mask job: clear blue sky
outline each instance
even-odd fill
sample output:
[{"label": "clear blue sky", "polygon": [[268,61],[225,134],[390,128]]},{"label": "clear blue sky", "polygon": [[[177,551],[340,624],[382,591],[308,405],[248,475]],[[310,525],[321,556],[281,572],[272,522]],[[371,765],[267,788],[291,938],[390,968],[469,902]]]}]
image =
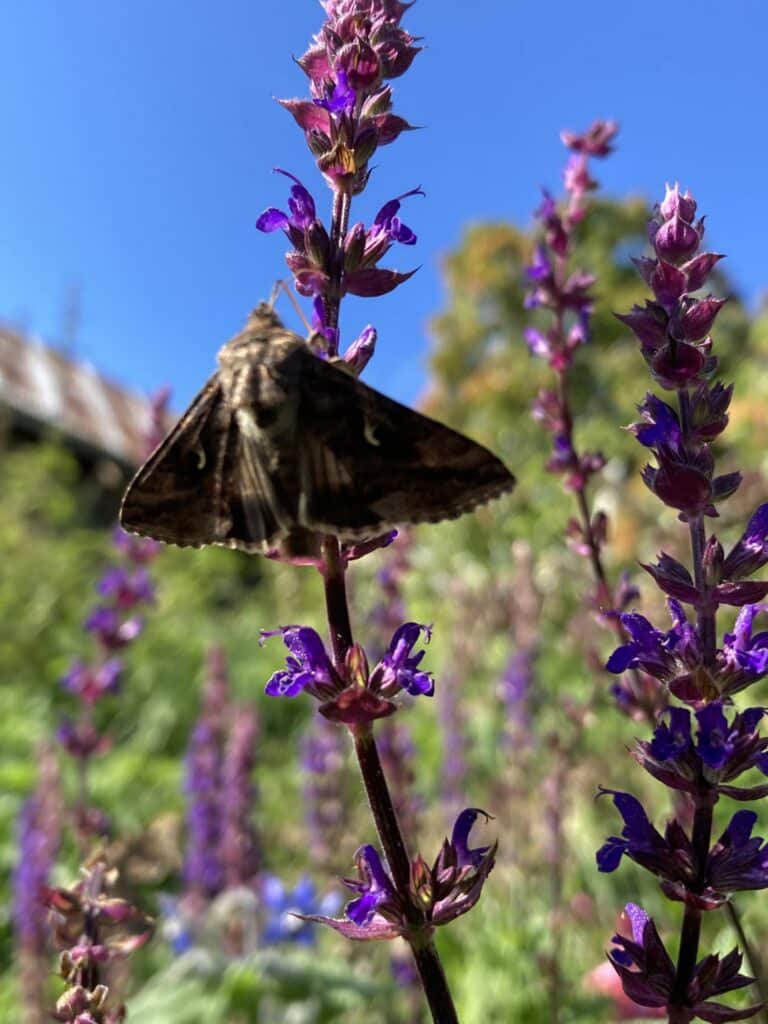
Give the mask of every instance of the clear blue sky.
[{"label": "clear blue sky", "polygon": [[[283,205],[287,182],[269,172],[276,165],[293,171],[326,206],[326,193],[294,122],[271,97],[305,95],[305,79],[293,63],[323,19],[315,0],[25,0],[4,4],[0,52],[0,318],[24,324],[48,340],[60,338],[68,291],[79,288],[83,312],[75,352],[133,389],[172,384],[175,405],[182,408],[213,367],[216,350],[283,271],[284,236],[257,234],[254,219],[268,205]],[[708,216],[710,244],[729,255],[728,268],[749,301],[755,302],[768,281],[767,100],[768,6],[763,1],[557,0],[421,0],[403,19],[406,26],[428,46],[396,86],[396,111],[424,128],[379,151],[375,173],[352,218],[368,220],[385,200],[421,183],[428,197],[411,199],[402,214],[419,235],[417,247],[393,249],[388,264],[404,270],[421,263],[419,274],[388,298],[346,303],[343,324],[347,341],[369,320],[380,329],[380,349],[366,376],[370,382],[402,400],[412,401],[424,386],[427,349],[426,322],[441,306],[440,259],[471,221],[500,217],[527,224],[541,183],[557,187],[564,154],[557,137],[561,126],[582,131],[596,116],[619,118],[622,127],[617,154],[595,167],[608,193],[659,196],[667,179],[692,188]]]}]

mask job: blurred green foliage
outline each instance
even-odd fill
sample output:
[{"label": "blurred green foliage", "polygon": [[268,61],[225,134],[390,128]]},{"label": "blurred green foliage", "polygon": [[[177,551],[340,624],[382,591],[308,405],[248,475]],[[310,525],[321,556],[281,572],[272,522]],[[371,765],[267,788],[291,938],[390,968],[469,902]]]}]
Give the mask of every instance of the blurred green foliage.
[{"label": "blurred green foliage", "polygon": [[[608,696],[609,678],[592,670],[612,648],[612,639],[583,607],[589,567],[562,542],[564,527],[573,510],[557,479],[544,472],[549,440],[529,416],[530,402],[548,377],[546,367],[529,357],[523,339],[523,268],[531,253],[532,239],[510,224],[474,225],[445,263],[446,308],[434,321],[429,411],[498,451],[520,479],[516,493],[468,518],[417,531],[404,595],[409,617],[436,625],[427,665],[455,688],[466,773],[466,804],[488,808],[500,840],[500,859],[477,909],[437,937],[464,1024],[537,1024],[552,1020],[553,984],[559,986],[561,1024],[610,1020],[610,1006],[584,986],[584,976],[601,962],[618,913],[628,898],[644,903],[673,943],[681,911],[661,898],[649,877],[629,863],[611,877],[596,874],[593,851],[619,825],[610,803],[593,799],[599,783],[647,796],[656,823],[665,821],[667,794],[643,775],[627,755],[627,745],[647,727],[619,717]],[[236,696],[256,702],[262,723],[257,774],[259,801],[256,818],[268,868],[289,883],[308,870],[322,892],[330,883],[311,863],[304,827],[298,741],[312,714],[309,699],[273,700],[263,697],[263,684],[284,656],[279,639],[260,647],[258,630],[296,621],[324,630],[320,579],[313,570],[284,567],[229,551],[167,549],[151,567],[159,589],[145,632],[129,651],[125,689],[99,713],[116,742],[93,774],[94,800],[108,811],[116,837],[139,846],[150,828],[166,828],[176,855],[136,892],[146,908],[157,911],[157,893],[178,891],[183,749],[197,713],[206,650],[214,643],[225,646]],[[3,450],[0,469],[0,872],[5,881],[0,956],[11,964],[7,882],[15,858],[14,821],[22,800],[36,782],[36,750],[71,704],[56,684],[73,656],[87,655],[90,641],[82,629],[100,574],[113,556],[109,534],[88,525],[87,504],[72,456],[54,443]],[[599,274],[593,340],[577,357],[572,402],[581,446],[601,449],[610,460],[593,493],[593,504],[611,515],[608,569],[613,576],[664,549],[685,555],[684,538],[672,515],[663,514],[638,479],[642,453],[625,430],[650,383],[635,344],[611,314],[644,299],[644,288],[628,263],[629,254],[642,252],[646,209],[640,201],[598,202],[583,225],[576,263]],[[386,949],[354,946],[331,934],[320,936],[318,951],[274,948],[245,960],[175,958],[160,936],[135,959],[130,1018],[150,1024],[234,1024],[366,1021],[379,1024],[409,1020],[388,972]],[[765,497],[768,444],[768,315],[751,316],[722,276],[717,290],[733,297],[718,322],[715,341],[725,378],[737,384],[731,426],[718,450],[724,470],[740,466],[746,481],[716,527],[724,542],[733,538],[745,516]],[[439,795],[445,743],[436,701],[417,700],[403,714],[414,736],[416,788],[424,806],[419,844],[430,860],[452,823]],[[497,683],[522,628],[536,636],[537,662],[530,703],[531,736],[512,751],[501,742],[506,726]],[[370,610],[378,600],[375,573],[390,557],[384,550],[351,568],[354,628],[365,640]],[[355,847],[375,838],[360,795],[334,871],[348,873]],[[11,1020],[19,1000],[11,966],[0,980],[0,1018]],[[768,932],[768,911],[748,895],[742,902],[758,945]],[[724,919],[711,914],[706,937],[723,950],[735,944]],[[76,852],[65,845],[56,880],[66,884],[77,874]],[[663,603],[641,578],[644,609],[664,622]],[[521,623],[521,594],[536,594],[534,619]],[[65,790],[75,784],[65,763]]]}]

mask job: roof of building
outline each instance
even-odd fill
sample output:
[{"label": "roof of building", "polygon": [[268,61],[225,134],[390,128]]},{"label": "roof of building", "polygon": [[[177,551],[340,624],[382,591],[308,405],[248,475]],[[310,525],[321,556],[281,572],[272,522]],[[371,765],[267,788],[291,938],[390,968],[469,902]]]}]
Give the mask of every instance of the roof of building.
[{"label": "roof of building", "polygon": [[128,466],[139,465],[146,454],[147,438],[153,429],[153,406],[149,399],[130,392],[107,379],[89,364],[72,358],[34,337],[26,336],[11,327],[0,325],[0,406],[5,406],[32,430],[55,430],[76,446],[92,453],[107,455]]}]

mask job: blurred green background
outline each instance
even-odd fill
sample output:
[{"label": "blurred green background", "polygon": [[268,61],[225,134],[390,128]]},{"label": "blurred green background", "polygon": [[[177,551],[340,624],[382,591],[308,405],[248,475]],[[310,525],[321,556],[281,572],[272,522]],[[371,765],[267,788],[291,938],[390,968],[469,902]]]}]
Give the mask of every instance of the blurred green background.
[{"label": "blurred green background", "polygon": [[[645,905],[674,949],[681,908],[662,899],[651,877],[627,861],[613,876],[597,875],[594,851],[620,824],[610,802],[594,800],[599,783],[645,796],[657,826],[669,812],[668,794],[633,764],[626,747],[648,728],[619,715],[608,692],[612,679],[598,667],[614,647],[612,635],[583,606],[590,567],[562,541],[573,500],[544,469],[550,440],[530,416],[530,403],[550,372],[529,356],[522,337],[524,272],[532,240],[510,223],[472,225],[443,265],[447,302],[432,326],[431,380],[421,408],[499,452],[519,479],[515,494],[456,522],[414,531],[402,593],[408,618],[435,625],[424,665],[435,673],[438,693],[399,712],[413,738],[413,795],[419,802],[418,848],[431,862],[457,811],[445,794],[446,758],[457,748],[465,765],[455,781],[465,806],[483,807],[496,817],[483,834],[499,836],[499,860],[476,909],[437,936],[463,1024],[613,1020],[612,1004],[585,985],[585,976],[604,961],[604,949],[627,899]],[[349,824],[331,866],[310,856],[299,744],[312,722],[312,700],[265,698],[263,684],[284,659],[279,639],[259,647],[259,630],[297,621],[324,631],[320,579],[313,569],[287,567],[228,551],[168,549],[150,567],[158,589],[145,632],[128,651],[125,688],[98,711],[115,744],[93,771],[93,800],[108,813],[123,856],[125,883],[148,911],[159,913],[158,895],[177,893],[183,844],[183,757],[199,707],[206,653],[215,643],[225,649],[234,694],[256,706],[262,724],[257,752],[255,816],[265,869],[291,886],[307,872],[322,894],[351,869],[356,846],[375,839],[349,750],[341,794]],[[57,684],[73,657],[89,652],[81,622],[94,602],[96,582],[114,556],[102,495],[59,438],[18,446],[7,436],[0,461],[0,874],[2,885],[0,1019],[19,1020],[8,885],[16,854],[14,825],[21,803],[37,782],[37,750],[73,703]],[[662,548],[685,557],[685,531],[647,492],[639,477],[642,453],[626,427],[650,383],[636,344],[613,316],[646,295],[627,258],[643,251],[646,209],[640,201],[596,202],[584,225],[575,263],[598,273],[593,341],[578,353],[572,384],[580,447],[601,449],[609,461],[593,487],[593,504],[611,517],[606,560],[613,579],[626,568],[640,579],[642,610],[661,625],[667,621],[662,601],[637,566]],[[318,934],[316,949],[272,946],[246,958],[178,958],[161,935],[130,962],[130,1018],[150,1024],[243,1024],[365,1020],[376,1024],[420,1019],[405,995],[396,991],[383,946],[349,946],[336,934]],[[765,497],[768,445],[768,314],[750,314],[722,275],[714,291],[731,296],[714,333],[723,378],[736,384],[731,426],[716,447],[722,473],[740,467],[746,480],[715,527],[723,543],[735,540],[746,517]],[[397,557],[397,545],[351,566],[353,626],[362,642],[378,643],[373,618],[381,598],[376,573]],[[536,651],[524,729],[511,722],[499,688],[507,661],[521,643]],[[151,879],[131,878],[130,857],[160,831],[166,854]],[[758,949],[768,931],[766,901],[748,894],[738,900]],[[724,916],[707,914],[706,941],[722,950],[736,943]],[[78,855],[70,841],[61,850],[55,881],[66,885],[76,878]],[[71,765],[62,757],[63,791],[74,793]],[[718,825],[735,809],[721,806]],[[759,704],[762,686],[747,698]]]}]

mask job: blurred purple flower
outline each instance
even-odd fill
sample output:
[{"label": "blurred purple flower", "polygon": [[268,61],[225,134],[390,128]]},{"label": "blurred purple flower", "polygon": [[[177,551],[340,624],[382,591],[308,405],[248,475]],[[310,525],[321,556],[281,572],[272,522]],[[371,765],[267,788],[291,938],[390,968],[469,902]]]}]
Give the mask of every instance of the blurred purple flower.
[{"label": "blurred purple flower", "polygon": [[190,739],[185,763],[186,775],[184,789],[187,801],[187,844],[184,865],[184,880],[187,891],[211,899],[222,890],[224,877],[221,859],[222,823],[222,796],[221,783],[222,761],[220,736],[204,717],[196,724]]},{"label": "blurred purple flower", "polygon": [[253,883],[259,868],[259,846],[253,822],[256,792],[252,777],[255,761],[255,747],[259,730],[258,719],[254,708],[247,706],[234,706],[232,710],[232,720],[222,766],[221,779],[221,839],[219,853],[225,887],[234,887]]}]

